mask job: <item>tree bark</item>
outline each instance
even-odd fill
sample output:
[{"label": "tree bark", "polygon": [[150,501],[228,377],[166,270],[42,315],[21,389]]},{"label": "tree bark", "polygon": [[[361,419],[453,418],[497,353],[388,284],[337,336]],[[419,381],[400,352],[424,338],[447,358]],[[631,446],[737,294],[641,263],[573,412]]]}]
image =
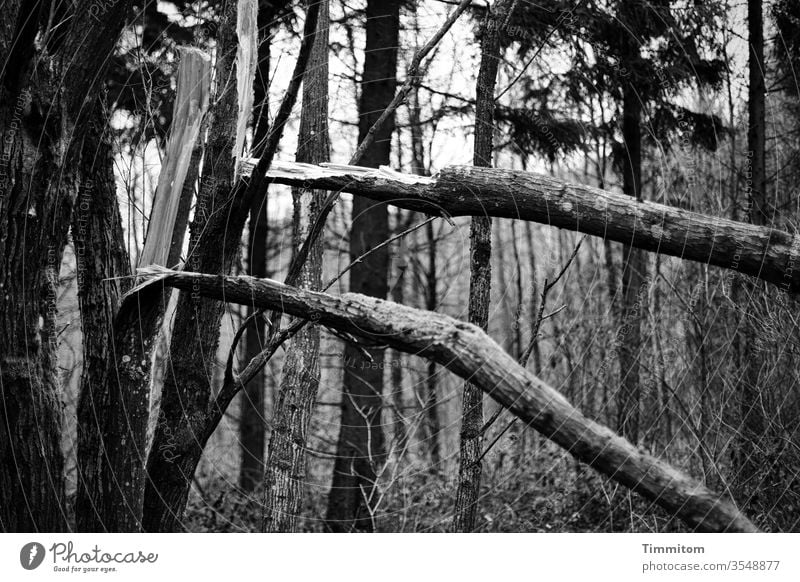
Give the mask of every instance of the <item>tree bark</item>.
[{"label": "tree bark", "polygon": [[462,378],[470,380],[524,422],[566,450],[577,459],[588,464],[604,475],[639,493],[698,531],[733,531],[756,532],[756,528],[730,501],[722,499],[698,482],[635,446],[609,429],[586,418],[557,391],[524,369],[478,327],[446,316],[352,293],[338,297],[288,286],[270,280],[245,277],[230,277],[154,269],[140,274],[152,280],[130,294],[145,292],[150,285],[165,285],[194,290],[203,295],[241,304],[251,303],[299,317],[372,341],[378,340],[407,353],[434,360]]},{"label": "tree bark", "polygon": [[[762,368],[764,363],[758,356],[755,344],[759,333],[753,320],[756,316],[751,312],[765,291],[751,280],[743,279],[738,282],[735,293],[742,315],[738,328],[739,364],[742,369],[739,408],[740,427],[735,454],[736,483],[739,500],[743,507],[752,507],[755,511],[762,494],[763,486],[759,477],[759,470],[762,464],[764,436],[768,425],[762,393],[764,386],[760,386]],[[751,224],[768,227],[774,223],[775,213],[769,202],[767,191],[766,164],[766,135],[763,16],[761,0],[748,0],[749,64],[747,156],[745,178],[748,209],[747,216]]]},{"label": "tree bark", "polygon": [[[639,357],[641,348],[641,327],[644,302],[647,298],[646,267],[646,257],[640,249],[624,244],[623,249],[624,256],[622,272],[622,302],[616,340],[620,369],[620,386],[616,398],[617,417],[616,428],[620,434],[636,444],[639,439],[639,421],[641,398]],[[641,190],[641,170],[642,158],[641,125],[642,107],[637,89],[632,83],[627,82],[623,91],[622,134],[625,148],[622,157],[623,192],[638,203],[642,201]],[[638,53],[639,49],[637,45],[630,48]]]},{"label": "tree bark", "polygon": [[[365,360],[360,349],[347,342],[344,347],[344,366],[340,429],[326,516],[326,527],[332,531],[373,531],[376,479],[386,455],[381,418],[384,388],[384,350],[366,348],[373,361]],[[368,0],[366,8],[366,40],[359,109],[359,143],[365,140],[371,128],[395,96],[399,34],[400,0]],[[352,204],[352,216],[350,238],[350,258],[354,261],[389,238],[388,206],[384,203],[354,196]],[[349,290],[383,299],[387,298],[389,269],[389,248],[385,245],[357,262],[350,271]],[[360,160],[363,165],[377,168],[390,162],[391,141],[394,130],[394,117],[392,114],[375,132],[374,141]]]},{"label": "tree bark", "polygon": [[[299,331],[287,348],[279,392],[279,400],[273,414],[273,428],[268,448],[265,472],[265,499],[262,528],[266,532],[289,532],[295,530],[302,503],[305,475],[307,433],[317,394],[320,374],[319,359],[319,329],[311,324]],[[297,156],[299,160],[316,163],[327,161],[330,155],[328,132],[328,46],[329,10],[327,0],[322,0],[319,5],[315,36],[303,85],[303,96]],[[317,220],[325,192],[298,188],[292,191],[294,206],[293,247],[295,253],[307,236],[312,224]],[[322,242],[320,237],[312,247],[300,273],[298,282],[300,286],[313,289],[321,286]]]},{"label": "tree bark", "polygon": [[113,359],[114,319],[118,311],[120,298],[130,285],[131,268],[120,217],[113,166],[114,160],[109,131],[102,109],[98,106],[91,120],[83,145],[81,164],[81,182],[78,199],[73,213],[71,229],[77,263],[77,277],[83,346],[83,364],[78,409],[78,475],[75,513],[77,530],[81,532],[100,532],[110,526],[105,515],[103,472],[106,465],[104,439],[112,413],[110,408],[109,375],[117,372],[108,365]]},{"label": "tree bark", "polygon": [[627,196],[530,172],[467,166],[447,166],[431,179],[391,171],[333,165],[325,167],[292,163],[275,163],[267,176],[276,183],[300,184],[352,193],[376,200],[384,200],[395,206],[434,215],[455,216],[490,216],[526,220],[601,237],[642,249],[737,271],[775,284],[788,293],[800,290],[800,240],[787,232],[705,215],[648,201],[635,203]]},{"label": "tree bark", "polygon": [[63,460],[61,450],[61,406],[56,363],[55,296],[61,259],[77,191],[77,176],[86,117],[94,110],[93,98],[128,12],[130,1],[120,1],[107,8],[103,19],[95,19],[90,6],[70,7],[68,19],[54,44],[50,37],[43,46],[37,46],[46,3],[7,2],[0,32],[0,56],[6,64],[0,72],[0,289],[0,388],[2,395],[0,406],[0,529],[7,531],[59,531],[66,527],[66,511],[63,505]]},{"label": "tree bark", "polygon": [[[469,532],[474,531],[479,494],[482,467],[480,459],[482,453],[483,397],[481,390],[470,382],[466,382],[463,389],[462,418],[460,437],[459,475],[452,529],[457,532]],[[495,97],[494,92],[500,58],[500,30],[514,4],[513,0],[497,0],[487,15],[482,33],[480,66],[477,80],[474,149],[473,162],[475,166],[490,167],[492,163]],[[489,216],[474,216],[471,221],[470,238],[470,285],[468,305],[469,322],[487,331],[491,283],[491,244],[492,222]]]}]

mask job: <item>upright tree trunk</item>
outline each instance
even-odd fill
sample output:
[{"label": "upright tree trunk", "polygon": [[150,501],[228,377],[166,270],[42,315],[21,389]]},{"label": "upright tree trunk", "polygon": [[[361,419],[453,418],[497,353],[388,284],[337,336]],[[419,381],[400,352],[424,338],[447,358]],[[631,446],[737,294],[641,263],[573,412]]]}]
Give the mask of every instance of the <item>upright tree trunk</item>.
[{"label": "upright tree trunk", "polygon": [[[740,503],[747,508],[758,501],[761,485],[758,477],[762,443],[767,423],[764,413],[765,408],[759,383],[763,361],[759,358],[755,346],[758,332],[753,321],[752,307],[763,292],[761,286],[748,279],[742,278],[737,286],[737,302],[742,313],[738,343],[742,382],[739,400],[740,431],[735,454],[737,492]],[[745,165],[750,171],[745,173],[747,181],[745,190],[748,197],[748,218],[751,223],[763,226],[770,226],[775,218],[767,197],[766,160],[766,135],[763,18],[761,0],[748,0],[749,56],[748,121],[748,158]]]},{"label": "upright tree trunk", "polygon": [[113,326],[121,295],[129,288],[130,263],[124,239],[116,191],[116,181],[113,168],[114,158],[107,122],[98,104],[89,125],[82,149],[80,190],[72,218],[71,228],[77,263],[77,279],[83,343],[83,362],[78,409],[77,491],[75,512],[77,530],[83,532],[99,532],[107,528],[103,506],[104,436],[110,416],[109,375],[115,372],[108,362],[113,362]]},{"label": "upright tree trunk", "polygon": [[[639,413],[641,397],[639,363],[641,344],[641,325],[644,301],[647,295],[645,285],[646,256],[640,249],[623,244],[622,295],[622,306],[619,311],[621,318],[616,338],[620,368],[620,383],[617,395],[617,429],[620,434],[636,444],[639,437]],[[623,192],[639,201],[641,200],[641,125],[642,107],[636,87],[627,80],[623,90],[622,132],[624,145],[622,156]],[[639,51],[638,44],[630,50]]]},{"label": "upright tree trunk", "polygon": [[[150,388],[152,376],[152,353],[157,341],[170,295],[152,293],[149,303],[122,306],[114,321],[113,349],[106,378],[108,382],[108,415],[103,446],[103,526],[113,532],[141,531],[145,489],[145,470],[147,462],[147,432],[150,415]],[[143,250],[139,260],[146,264],[173,265],[178,262],[191,200],[196,168],[191,166],[198,153],[195,147],[209,101],[210,83],[210,61],[207,55],[195,49],[182,50],[173,122]]]},{"label": "upright tree trunk", "polygon": [[66,512],[63,503],[63,459],[61,449],[61,405],[56,362],[56,290],[61,259],[77,191],[77,171],[87,112],[95,110],[92,98],[123,25],[130,3],[122,0],[107,8],[102,21],[93,17],[91,7],[69,6],[68,17],[58,34],[45,36],[49,3],[6,2],[0,34],[0,126],[0,308],[0,528],[4,531],[60,531],[66,526]]},{"label": "upright tree trunk", "polygon": [[[469,532],[475,529],[477,506],[480,491],[483,413],[483,396],[481,390],[467,381],[464,386],[460,443],[460,463],[453,529],[458,532]],[[499,62],[501,57],[499,38],[502,23],[506,21],[514,3],[509,0],[497,0],[486,18],[481,45],[481,60],[477,83],[474,150],[474,165],[488,167],[492,165],[495,96],[494,92]],[[472,218],[470,237],[470,267],[469,322],[487,330],[491,282],[491,218],[487,216]]]},{"label": "upright tree trunk", "polygon": [[[424,402],[423,412],[426,430],[424,432],[431,467],[438,471],[441,460],[441,450],[440,441],[441,423],[439,418],[437,364],[433,361],[428,361],[426,368]],[[429,222],[424,229],[427,242],[427,263],[425,267],[425,308],[429,311],[435,311],[438,305],[437,248],[437,242],[433,223]]]},{"label": "upright tree trunk", "polygon": [[[439,419],[437,363],[431,361],[427,361],[424,385],[420,386],[422,394],[419,400],[423,405],[422,437],[429,456],[431,466],[437,470],[441,459],[440,439],[441,423]],[[409,109],[411,141],[411,169],[414,174],[424,176],[429,173],[425,163],[421,109],[419,98],[419,83],[415,83],[411,93],[411,101]],[[434,224],[430,221],[425,227],[425,238],[427,243],[426,254],[427,261],[424,270],[425,290],[424,305],[427,310],[435,312],[438,303],[437,253],[438,253]],[[418,15],[415,10],[414,17],[415,33],[419,34]]]},{"label": "upright tree trunk", "polygon": [[[377,500],[374,495],[376,476],[385,459],[385,438],[381,424],[384,377],[384,349],[368,349],[373,361],[366,360],[359,349],[347,342],[344,348],[344,372],[340,431],[325,524],[332,531],[370,531],[374,530],[373,513]],[[359,110],[359,144],[367,135],[369,130],[394,98],[396,87],[397,52],[399,33],[400,0],[368,0],[366,10],[366,41]],[[350,240],[350,258],[354,261],[389,238],[388,210],[385,204],[354,196]],[[388,291],[389,257],[388,246],[384,246],[357,263],[350,271],[350,291],[385,299]],[[389,164],[394,121],[392,116],[376,132],[374,141],[360,162],[370,168]]]},{"label": "upright tree trunk", "polygon": [[[392,354],[391,379],[392,393],[391,398],[394,422],[393,433],[394,440],[393,447],[398,462],[402,462],[407,451],[409,434],[406,423],[404,389],[404,354],[393,349]],[[397,246],[397,254],[394,265],[397,271],[396,279],[390,292],[392,301],[400,304],[404,303],[405,297],[406,274],[409,264],[408,247],[405,239],[400,239]],[[397,210],[397,231],[408,229],[416,213],[410,213],[404,214],[402,210]]]},{"label": "upright tree trunk", "polygon": [[[295,530],[302,503],[306,466],[305,450],[309,424],[317,394],[320,375],[319,352],[319,329],[312,324],[299,331],[288,346],[284,362],[278,401],[273,413],[273,428],[268,448],[265,472],[265,499],[262,530],[269,532],[289,532]],[[296,159],[300,162],[319,163],[330,159],[328,131],[328,46],[329,10],[327,0],[321,0],[315,38],[303,84],[303,99]],[[319,214],[321,203],[324,199],[324,191],[298,189],[292,191],[294,205],[293,248],[297,251]],[[298,286],[317,290],[321,284],[322,256],[323,247],[321,236],[312,246],[299,278]]]},{"label": "upright tree trunk", "polygon": [[[265,426],[264,408],[267,373],[263,369],[246,385],[240,400],[239,427],[239,438],[241,446],[241,459],[239,485],[245,491],[251,491],[262,483],[264,474]],[[269,95],[270,37],[274,12],[271,7],[262,3],[259,7],[258,18],[259,44],[258,64],[254,86],[255,111],[253,140],[255,157],[263,155],[269,128]],[[247,275],[263,278],[267,276],[268,195],[254,200],[250,211],[249,228]],[[266,335],[266,326],[263,318],[258,317],[246,332],[245,341],[245,361],[249,361],[260,353],[264,346]],[[246,314],[249,318],[257,309],[248,305]]]},{"label": "upright tree trunk", "polygon": [[747,185],[749,213],[750,222],[757,225],[771,225],[775,213],[770,207],[767,191],[766,164],[766,153],[765,74],[762,0],[748,0],[749,63],[748,112],[748,157],[750,157],[751,183]]},{"label": "upright tree trunk", "polygon": [[[173,531],[179,529],[194,473],[208,436],[206,423],[224,303],[201,298],[190,292],[180,292],[178,300],[158,420],[151,451],[147,461],[148,480],[144,498],[144,529],[150,532]],[[246,211],[234,185],[234,148],[238,110],[236,86],[237,0],[224,0],[219,24],[216,63],[217,90],[210,116],[210,125],[199,195],[191,228],[187,268],[207,273],[227,274],[238,255],[242,228]]]},{"label": "upright tree trunk", "polygon": [[[0,193],[0,335],[0,515],[0,528],[7,532],[62,531],[67,523],[63,503],[63,459],[61,449],[61,401],[56,369],[56,292],[61,256],[74,195],[73,176],[61,167],[56,153],[66,142],[59,133],[49,134],[29,112],[55,99],[57,79],[42,78],[19,92],[2,87],[0,99],[0,157],[3,183]],[[55,131],[65,114],[57,105],[51,113]]]}]

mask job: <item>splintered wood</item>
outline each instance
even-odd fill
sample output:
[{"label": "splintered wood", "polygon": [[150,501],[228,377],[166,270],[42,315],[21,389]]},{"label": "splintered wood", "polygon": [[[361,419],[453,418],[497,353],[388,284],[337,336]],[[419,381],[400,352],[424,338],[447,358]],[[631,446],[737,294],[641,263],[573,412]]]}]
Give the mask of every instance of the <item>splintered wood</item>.
[{"label": "splintered wood", "polygon": [[195,48],[180,47],[181,56],[177,79],[177,87],[172,125],[159,177],[154,203],[149,222],[143,250],[138,265],[166,265],[181,194],[188,170],[193,149],[200,132],[202,120],[209,106],[211,74],[211,59],[207,54]]},{"label": "splintered wood", "polygon": [[239,0],[237,16],[237,35],[239,39],[236,62],[238,102],[238,114],[235,145],[233,153],[237,177],[239,172],[239,161],[244,153],[246,133],[254,102],[254,84],[258,55],[257,20],[258,6],[256,0]]}]

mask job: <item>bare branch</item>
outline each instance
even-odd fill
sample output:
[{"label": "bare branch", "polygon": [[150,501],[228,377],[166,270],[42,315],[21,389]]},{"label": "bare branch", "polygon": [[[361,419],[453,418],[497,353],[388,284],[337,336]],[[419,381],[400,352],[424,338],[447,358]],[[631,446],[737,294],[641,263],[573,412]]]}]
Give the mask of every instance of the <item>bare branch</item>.
[{"label": "bare branch", "polygon": [[190,290],[211,298],[242,304],[251,304],[314,320],[324,325],[375,341],[379,340],[399,350],[435,361],[464,379],[468,379],[530,426],[565,449],[576,458],[623,485],[632,489],[680,518],[691,527],[703,531],[757,531],[756,527],[730,502],[722,499],[698,482],[635,446],[609,429],[585,417],[557,391],[523,368],[479,328],[443,315],[351,293],[338,297],[288,286],[271,280],[248,277],[232,277],[173,271],[155,267],[138,272],[146,282],[129,293],[128,298],[155,284]]}]

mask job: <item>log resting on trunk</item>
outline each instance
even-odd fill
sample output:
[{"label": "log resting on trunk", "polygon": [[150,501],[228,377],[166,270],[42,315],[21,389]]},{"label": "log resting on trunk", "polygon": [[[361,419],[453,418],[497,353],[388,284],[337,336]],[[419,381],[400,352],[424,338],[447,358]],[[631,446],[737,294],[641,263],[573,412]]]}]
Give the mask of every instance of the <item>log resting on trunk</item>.
[{"label": "log resting on trunk", "polygon": [[400,208],[448,216],[487,216],[518,219],[546,224],[601,237],[646,250],[730,269],[771,282],[790,292],[800,291],[800,240],[787,232],[711,216],[651,202],[633,200],[628,196],[525,171],[467,166],[447,166],[431,178],[399,173],[384,167],[379,169],[329,164],[319,166],[274,161],[267,176],[275,183],[342,191],[389,203]]},{"label": "log resting on trunk", "polygon": [[128,300],[135,300],[134,294],[153,284],[163,284],[225,301],[277,310],[361,337],[382,342],[398,350],[433,360],[465,379],[469,380],[532,427],[565,449],[577,459],[656,503],[695,529],[702,531],[757,531],[755,527],[731,502],[722,499],[696,481],[636,447],[609,429],[586,418],[558,392],[526,370],[476,326],[442,315],[352,293],[338,297],[288,286],[271,280],[180,272],[153,267],[138,272],[148,280],[128,294]]}]

